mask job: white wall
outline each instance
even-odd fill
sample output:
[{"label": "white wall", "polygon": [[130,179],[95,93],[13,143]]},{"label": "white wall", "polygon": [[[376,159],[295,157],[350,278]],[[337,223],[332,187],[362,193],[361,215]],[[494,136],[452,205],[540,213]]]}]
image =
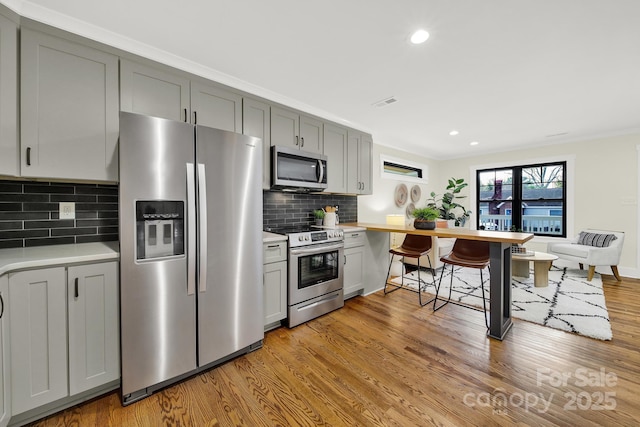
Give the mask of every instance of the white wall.
[{"label": "white wall", "polygon": [[[560,157],[573,159],[574,176],[573,209],[569,211],[570,232],[576,234],[584,228],[598,228],[625,232],[625,243],[619,268],[622,275],[629,277],[640,277],[640,269],[638,263],[638,173],[640,133],[554,145],[547,145],[532,149],[517,150],[493,154],[441,161],[417,157],[413,154],[374,145],[373,174],[373,196],[360,197],[358,201],[358,220],[365,222],[384,222],[386,213],[401,213],[402,209],[394,207],[393,192],[396,182],[379,179],[379,153],[387,153],[396,157],[412,160],[418,159],[429,166],[429,184],[423,187],[422,204],[428,191],[443,192],[449,177],[463,178],[470,183],[475,181],[474,171],[478,166],[487,167],[491,165],[524,164],[538,160]],[[548,239],[536,238],[528,245],[535,250],[545,250]],[[610,269],[600,267],[599,271],[610,275]],[[475,212],[475,206],[461,203]],[[475,196],[471,196],[466,203],[473,203]],[[475,225],[475,216],[471,220]]]},{"label": "white wall", "polygon": [[405,214],[406,205],[411,202],[410,196],[405,206],[396,207],[394,196],[397,185],[404,183],[410,191],[415,182],[395,180],[381,177],[380,155],[383,155],[421,164],[427,166],[427,184],[418,184],[421,189],[421,197],[415,207],[424,207],[431,191],[438,192],[437,181],[439,173],[439,162],[428,158],[393,149],[382,145],[374,144],[373,149],[372,171],[373,179],[373,194],[368,196],[358,196],[358,222],[366,222],[385,223],[387,214]]}]

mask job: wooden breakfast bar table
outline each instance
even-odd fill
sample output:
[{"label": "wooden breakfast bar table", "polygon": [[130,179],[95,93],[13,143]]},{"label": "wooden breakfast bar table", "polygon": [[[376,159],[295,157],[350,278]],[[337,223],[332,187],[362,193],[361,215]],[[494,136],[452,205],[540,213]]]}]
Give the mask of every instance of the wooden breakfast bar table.
[{"label": "wooden breakfast bar table", "polygon": [[[499,340],[503,339],[512,326],[511,315],[511,244],[522,244],[532,239],[534,234],[527,233],[495,231],[473,230],[462,228],[437,228],[433,230],[426,230],[416,229],[412,226],[369,223],[358,223],[339,224],[341,226],[356,227],[377,232],[414,234],[450,238],[458,238],[471,240],[486,241],[490,243],[490,324],[488,336]],[[382,251],[384,248],[376,248],[375,251]],[[380,283],[384,282],[384,277],[380,277]]]}]

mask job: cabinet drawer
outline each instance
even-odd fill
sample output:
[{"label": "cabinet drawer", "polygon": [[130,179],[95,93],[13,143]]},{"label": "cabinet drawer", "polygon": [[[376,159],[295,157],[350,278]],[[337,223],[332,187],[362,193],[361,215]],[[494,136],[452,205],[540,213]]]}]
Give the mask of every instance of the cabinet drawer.
[{"label": "cabinet drawer", "polygon": [[281,241],[279,242],[272,242],[263,244],[263,264],[267,264],[275,262],[287,260],[287,241]]},{"label": "cabinet drawer", "polygon": [[354,232],[344,232],[344,247],[347,248],[361,246],[365,245],[366,239],[365,231],[358,231]]}]

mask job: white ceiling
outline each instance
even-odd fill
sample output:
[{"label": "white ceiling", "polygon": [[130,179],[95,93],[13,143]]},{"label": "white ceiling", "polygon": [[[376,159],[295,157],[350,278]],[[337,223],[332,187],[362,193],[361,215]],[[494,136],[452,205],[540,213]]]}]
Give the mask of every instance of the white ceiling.
[{"label": "white ceiling", "polygon": [[[290,0],[30,0],[0,0],[20,14],[168,64],[372,133],[375,142],[436,159],[443,159],[638,131],[640,127],[640,0]],[[410,31],[424,27],[432,35],[424,45],[414,46],[407,42]],[[377,109],[372,104],[393,95],[399,102]],[[453,128],[461,133],[454,137],[448,134]]]}]

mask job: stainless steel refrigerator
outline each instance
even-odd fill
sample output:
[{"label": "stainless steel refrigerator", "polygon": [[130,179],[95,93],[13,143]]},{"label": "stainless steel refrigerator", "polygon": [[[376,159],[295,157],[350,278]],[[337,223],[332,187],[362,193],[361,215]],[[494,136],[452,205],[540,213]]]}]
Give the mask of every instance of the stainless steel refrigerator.
[{"label": "stainless steel refrigerator", "polygon": [[120,116],[120,140],[119,144],[120,184],[119,190],[121,279],[120,292],[121,333],[122,401],[125,405],[148,396],[156,390],[194,373],[261,346],[263,338],[262,243],[262,143],[260,139],[202,126],[122,112]]}]

